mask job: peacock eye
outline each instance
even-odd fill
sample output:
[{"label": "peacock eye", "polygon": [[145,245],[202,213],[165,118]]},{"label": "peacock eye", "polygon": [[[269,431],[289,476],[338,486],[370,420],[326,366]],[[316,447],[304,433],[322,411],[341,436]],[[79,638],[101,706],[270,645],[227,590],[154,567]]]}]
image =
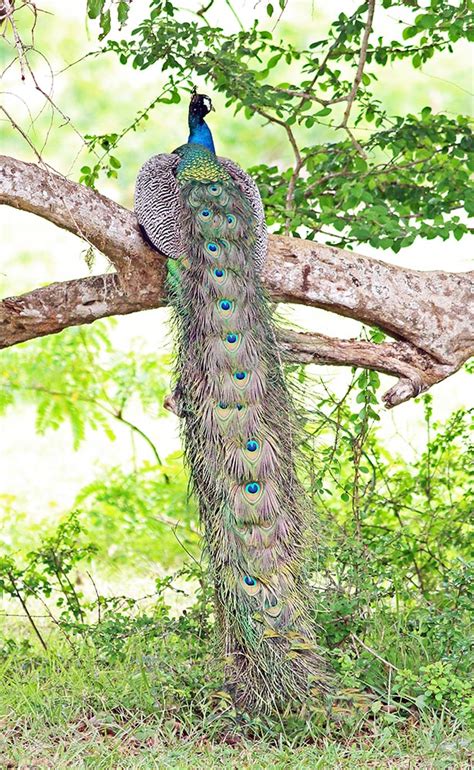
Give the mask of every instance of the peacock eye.
[{"label": "peacock eye", "polygon": [[218,196],[222,191],[222,185],[221,185],[217,183],[212,183],[214,184],[209,185],[208,189],[212,196]]},{"label": "peacock eye", "polygon": [[226,337],[227,342],[231,344],[236,342],[238,338],[238,336],[234,333],[228,333]]},{"label": "peacock eye", "polygon": [[219,407],[220,408],[224,410],[228,408],[229,404],[223,401],[220,401],[218,405]]},{"label": "peacock eye", "polygon": [[255,578],[251,576],[247,575],[245,576],[244,577],[244,581],[246,585],[251,586],[255,586],[257,582]]},{"label": "peacock eye", "polygon": [[260,485],[256,482],[251,482],[246,485],[245,489],[248,494],[253,495],[257,494],[260,490]]},{"label": "peacock eye", "polygon": [[230,301],[226,299],[220,300],[219,305],[219,307],[222,309],[220,310],[226,311],[230,310],[232,305]]},{"label": "peacock eye", "polygon": [[214,271],[214,275],[219,278],[224,276],[224,270],[220,269],[221,268],[216,268]]},{"label": "peacock eye", "polygon": [[206,218],[207,218],[211,216],[211,212],[207,209],[203,209],[205,210],[202,210],[201,215]]},{"label": "peacock eye", "polygon": [[247,451],[252,452],[254,452],[258,450],[259,446],[257,441],[252,439],[247,442],[246,447]]},{"label": "peacock eye", "polygon": [[247,373],[244,371],[237,371],[239,372],[235,372],[234,376],[236,380],[243,381],[247,377]]}]

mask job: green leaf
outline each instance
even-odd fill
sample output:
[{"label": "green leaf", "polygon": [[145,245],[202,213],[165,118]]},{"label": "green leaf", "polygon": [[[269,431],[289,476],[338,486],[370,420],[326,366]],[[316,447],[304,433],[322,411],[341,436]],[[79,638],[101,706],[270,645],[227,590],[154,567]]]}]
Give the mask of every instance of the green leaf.
[{"label": "green leaf", "polygon": [[103,32],[99,35],[99,39],[102,39],[107,36],[110,31],[111,27],[111,14],[109,9],[101,13],[100,20],[100,24]]},{"label": "green leaf", "polygon": [[274,11],[273,5],[270,2],[268,5],[267,3],[266,10],[267,14],[270,18],[273,15]]},{"label": "green leaf", "polygon": [[117,15],[119,23],[122,24],[126,22],[128,18],[130,8],[128,2],[122,0],[119,3],[117,11]]},{"label": "green leaf", "polygon": [[410,27],[406,27],[403,31],[402,36],[404,40],[410,39],[411,38],[418,34],[419,30],[415,27],[414,26]]},{"label": "green leaf", "polygon": [[88,14],[89,18],[94,19],[98,17],[101,13],[105,3],[105,0],[87,0],[87,6]]},{"label": "green leaf", "polygon": [[418,15],[415,19],[415,23],[418,28],[423,29],[430,29],[436,26],[436,16],[433,14],[424,14]]},{"label": "green leaf", "polygon": [[272,69],[277,65],[281,58],[282,54],[278,53],[270,58],[266,66],[267,71]]},{"label": "green leaf", "polygon": [[111,167],[115,169],[117,169],[121,168],[121,162],[114,156],[109,156],[109,162]]}]

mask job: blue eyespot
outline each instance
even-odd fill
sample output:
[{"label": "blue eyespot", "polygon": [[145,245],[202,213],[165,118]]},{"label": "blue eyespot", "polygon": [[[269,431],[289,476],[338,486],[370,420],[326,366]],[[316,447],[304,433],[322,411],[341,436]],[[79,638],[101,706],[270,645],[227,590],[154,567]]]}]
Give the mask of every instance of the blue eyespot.
[{"label": "blue eyespot", "polygon": [[218,405],[220,409],[226,409],[228,408],[228,404],[226,402],[222,401],[220,401]]},{"label": "blue eyespot", "polygon": [[226,299],[222,299],[224,300],[220,300],[219,305],[220,309],[224,311],[226,311],[230,310],[232,306],[230,301]]},{"label": "blue eyespot", "polygon": [[[209,192],[214,196],[218,196],[222,193],[223,189],[221,184],[216,183],[212,183],[208,188]],[[223,205],[228,201],[225,201],[225,203],[223,201]]]},{"label": "blue eyespot", "polygon": [[259,446],[257,441],[253,440],[249,440],[246,445],[246,449],[250,452],[254,452],[258,450]]},{"label": "blue eyespot", "polygon": [[234,333],[228,333],[226,337],[227,342],[231,344],[236,342],[238,338],[238,336]]},{"label": "blue eyespot", "polygon": [[256,482],[251,482],[246,485],[245,489],[247,493],[253,495],[257,494],[260,490],[260,485]]},{"label": "blue eyespot", "polygon": [[224,276],[224,270],[220,269],[221,268],[216,268],[214,271],[214,275],[219,278]]},{"label": "blue eyespot", "polygon": [[208,209],[204,209],[203,211],[202,209],[201,215],[206,218],[208,218],[211,214],[211,213]]},{"label": "blue eyespot", "polygon": [[237,410],[240,411],[244,408],[244,405],[240,403],[237,403],[236,406]]},{"label": "blue eyespot", "polygon": [[253,586],[256,585],[257,582],[255,578],[251,576],[246,575],[243,579],[245,584],[249,586]]},{"label": "blue eyespot", "polygon": [[239,371],[234,374],[234,375],[237,380],[242,381],[247,377],[247,373],[243,371]]},{"label": "blue eyespot", "polygon": [[218,246],[216,243],[212,242],[211,242],[207,244],[207,248],[210,252],[214,253],[218,251]]}]

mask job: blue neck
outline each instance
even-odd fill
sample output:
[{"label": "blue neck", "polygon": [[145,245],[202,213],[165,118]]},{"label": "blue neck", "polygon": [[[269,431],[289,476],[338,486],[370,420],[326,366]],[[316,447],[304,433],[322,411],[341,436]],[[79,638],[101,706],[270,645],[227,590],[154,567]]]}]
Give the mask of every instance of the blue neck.
[{"label": "blue neck", "polygon": [[188,143],[196,143],[202,145],[215,154],[215,148],[211,132],[209,128],[202,118],[198,119],[194,116],[189,120],[190,135],[189,133]]}]

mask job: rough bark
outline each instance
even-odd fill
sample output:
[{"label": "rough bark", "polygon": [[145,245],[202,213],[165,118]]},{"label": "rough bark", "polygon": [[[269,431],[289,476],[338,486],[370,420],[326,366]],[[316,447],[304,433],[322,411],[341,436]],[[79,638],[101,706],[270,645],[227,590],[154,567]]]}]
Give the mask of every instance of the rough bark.
[{"label": "rough bark", "polygon": [[157,288],[150,286],[137,297],[124,291],[121,285],[117,273],[95,276],[52,284],[17,297],[9,297],[0,301],[0,348],[8,347],[27,340],[59,332],[68,327],[90,323],[100,318],[116,315],[128,314],[142,310],[160,307],[164,304],[161,286]]},{"label": "rough bark", "polygon": [[[385,395],[386,406],[393,406],[418,394],[456,371],[474,351],[474,328],[473,317],[474,273],[452,273],[441,271],[416,271],[398,267],[350,252],[295,238],[272,236],[263,276],[264,283],[274,301],[299,303],[329,310],[382,328],[398,341],[380,345],[352,340],[338,340],[323,335],[286,332],[282,336],[285,353],[289,360],[310,363],[363,366],[396,376],[400,380]],[[6,347],[28,339],[57,332],[69,326],[88,323],[102,317],[158,307],[164,304],[164,259],[142,239],[134,214],[107,198],[52,171],[0,155],[0,202],[36,214],[77,235],[102,252],[114,266],[117,273],[55,284],[0,302],[0,347]]]},{"label": "rough bark", "polygon": [[337,339],[320,334],[285,331],[281,336],[285,359],[307,364],[345,365],[371,369],[400,378],[383,396],[385,405],[390,408],[411,398],[427,390],[459,369],[459,365],[440,364],[434,358],[408,342],[400,341],[377,344],[366,341]]}]

